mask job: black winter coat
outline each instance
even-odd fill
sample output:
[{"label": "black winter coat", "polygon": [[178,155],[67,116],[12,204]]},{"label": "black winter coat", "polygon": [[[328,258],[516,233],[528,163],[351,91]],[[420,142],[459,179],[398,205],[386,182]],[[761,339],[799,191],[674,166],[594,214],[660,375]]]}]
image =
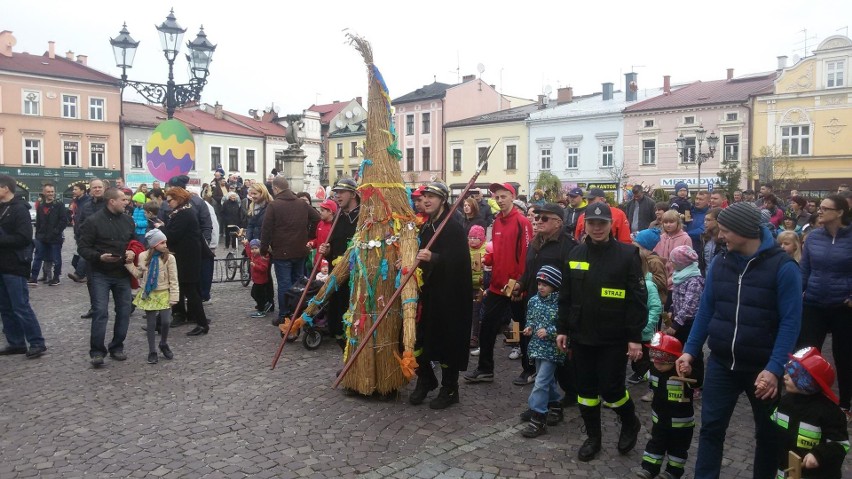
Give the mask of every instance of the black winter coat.
[{"label": "black winter coat", "polygon": [[36,213],[35,238],[44,243],[60,243],[64,240],[63,235],[68,220],[66,207],[62,202],[54,201],[50,203],[39,202]]},{"label": "black winter coat", "polygon": [[[74,205],[73,214],[69,215],[72,222],[75,240],[79,239],[80,231],[80,227],[82,223],[83,215],[83,210],[87,204],[91,202],[91,197],[87,194],[85,194],[80,197],[71,201]],[[71,210],[69,207],[69,213]]]},{"label": "black winter coat", "polygon": [[[544,240],[540,234],[535,235],[527,251],[527,255],[523,274],[520,280],[522,287],[526,292],[526,298],[531,298],[537,294],[537,282],[536,277],[539,270],[546,265],[554,266],[562,272],[568,264],[568,255],[577,245],[577,241],[562,231],[555,239]],[[568,285],[564,277],[562,285]]]},{"label": "black winter coat", "polygon": [[32,258],[32,239],[33,231],[29,211],[30,205],[26,202],[16,197],[8,202],[0,204],[0,274],[10,274],[29,278]]},{"label": "black winter coat", "polygon": [[[193,194],[190,199],[190,203],[192,206],[192,210],[199,224],[202,237],[208,245],[212,238],[212,221],[209,210],[206,205],[206,203],[200,196]],[[158,218],[162,220],[164,224],[168,224],[170,220],[169,214],[173,211],[164,200],[158,214]],[[220,222],[220,231],[225,228]]]},{"label": "black winter coat", "polygon": [[[169,222],[159,229],[166,235],[169,251],[173,253],[176,259],[179,283],[196,283],[200,281],[200,272],[202,256],[202,240],[201,231],[196,214],[193,210],[194,206],[187,208],[181,209],[172,215]],[[206,205],[202,206],[206,209]]]},{"label": "black winter coat", "polygon": [[[117,214],[112,212],[107,208],[103,208],[85,220],[81,228],[81,234],[78,243],[78,254],[87,261],[92,269],[106,275],[114,277],[129,277],[129,273],[125,267],[123,259],[128,245],[131,239],[135,239],[135,224],[132,218],[122,212]],[[117,255],[123,260],[116,262],[101,262],[101,255],[105,253]]]},{"label": "black winter coat", "polygon": [[229,226],[233,225],[239,227],[243,227],[245,223],[244,224],[245,215],[239,200],[235,201],[227,200],[223,202],[221,213],[221,219],[222,223],[221,226],[223,230]]},{"label": "black winter coat", "polygon": [[75,235],[79,236],[81,233],[81,227],[87,219],[103,209],[106,203],[103,197],[99,198],[95,198],[90,196],[88,200],[84,202],[76,214]]},{"label": "black winter coat", "polygon": [[[470,264],[470,256],[466,233],[460,222],[450,219],[431,248],[432,256],[431,261],[422,263],[424,284],[421,290],[420,301],[422,306],[421,317],[417,327],[417,341],[424,349],[425,356],[421,356],[420,364],[428,365],[428,361],[438,361],[452,369],[463,371],[467,369],[472,315],[472,274]],[[446,216],[445,212],[441,217],[421,227],[420,236],[421,248],[425,246],[432,238],[435,230]]]},{"label": "black winter coat", "polygon": [[262,205],[256,206],[255,205],[254,214],[248,217],[248,222],[246,234],[246,238],[249,242],[254,239],[260,239],[263,222],[267,206],[267,204]]}]

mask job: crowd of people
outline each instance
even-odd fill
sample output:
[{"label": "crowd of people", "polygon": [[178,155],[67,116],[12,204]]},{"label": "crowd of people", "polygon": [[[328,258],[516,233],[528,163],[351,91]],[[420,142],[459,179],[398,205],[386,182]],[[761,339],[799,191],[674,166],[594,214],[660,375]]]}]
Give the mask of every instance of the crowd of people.
[{"label": "crowd of people", "polygon": [[[669,200],[657,202],[638,184],[623,205],[611,206],[604,190],[573,188],[555,202],[547,202],[539,189],[527,205],[511,183],[491,183],[489,199],[474,188],[451,217],[451,193],[444,183],[432,182],[411,191],[412,206],[423,220],[420,241],[425,246],[445,220],[448,225],[430,249],[416,254],[423,268],[417,336],[421,357],[409,403],[419,405],[440,385],[429,406],[439,410],[459,402],[459,378],[470,384],[494,382],[496,339],[513,320],[522,334],[510,357],[521,361],[514,385],[533,385],[527,406],[520,414],[524,437],[537,437],[563,420],[565,407],[578,407],[586,438],[576,457],[588,462],[602,453],[602,407],[614,410],[621,424],[616,449],[621,455],[635,449],[643,423],[653,426],[636,475],[643,478],[683,476],[695,424],[694,401],[702,400],[695,478],[719,477],[725,433],[739,396],[744,393],[751,403],[756,429],[754,477],[773,477],[788,466],[782,449],[796,449],[812,477],[839,477],[848,444],[846,422],[852,419],[852,351],[842,346],[852,335],[852,194],[845,185],[820,200],[793,193],[784,201],[765,183],[759,192],[691,192],[680,182]],[[252,317],[273,316],[276,325],[295,314],[285,295],[316,265],[327,279],[329,267],[343,256],[355,232],[361,208],[357,181],[343,177],[332,188],[334,197],[314,207],[309,194],[292,192],[286,177],[273,175],[266,185],[216,171],[211,182],[195,189],[185,175],[130,190],[119,178],[113,186],[98,178],[73,186],[70,207],[57,200],[55,185],[44,185],[32,228],[26,202],[15,196],[15,179],[0,174],[0,312],[8,345],[0,354],[38,357],[47,350],[37,319],[29,305],[28,286],[60,284],[65,227],[71,225],[77,248],[67,277],[88,287],[91,309],[81,317],[91,319],[90,361],[99,368],[106,358],[126,360],[124,345],[133,308],[145,310],[149,364],[162,358],[175,358],[167,339],[172,326],[193,322],[189,336],[207,335],[211,326],[202,304],[209,300],[215,251],[221,238],[225,249],[239,251],[250,261]],[[349,308],[349,285],[343,282],[330,297],[325,312],[331,336],[345,349],[344,315]],[[641,400],[651,402],[652,418],[640,418],[628,387],[645,382],[649,385]],[[115,305],[113,337],[105,345],[110,295]],[[829,332],[832,336],[832,362],[819,353]],[[831,390],[836,375],[839,395]],[[441,370],[440,383],[432,366]]]}]

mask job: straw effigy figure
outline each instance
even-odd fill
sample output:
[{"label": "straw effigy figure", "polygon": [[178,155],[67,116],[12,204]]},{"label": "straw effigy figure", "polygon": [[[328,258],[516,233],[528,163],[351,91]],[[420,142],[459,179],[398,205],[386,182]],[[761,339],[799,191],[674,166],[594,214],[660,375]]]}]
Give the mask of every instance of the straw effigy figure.
[{"label": "straw effigy figure", "polygon": [[343,358],[345,363],[362,341],[370,341],[341,383],[346,388],[367,396],[373,393],[387,394],[397,391],[410,380],[417,365],[414,359],[415,331],[418,284],[409,280],[372,337],[365,337],[377,315],[385,306],[397,288],[401,279],[413,265],[419,248],[417,220],[409,202],[409,193],[404,185],[398,162],[401,158],[391,118],[390,97],[382,76],[374,64],[370,44],[362,38],[347,33],[348,39],[362,55],[367,66],[369,82],[367,134],[364,158],[361,164],[359,192],[361,197],[361,206],[356,231],[346,252],[333,267],[328,282],[309,303],[301,319],[309,322],[339,283],[349,279],[351,292],[349,308],[343,319],[347,343]]}]

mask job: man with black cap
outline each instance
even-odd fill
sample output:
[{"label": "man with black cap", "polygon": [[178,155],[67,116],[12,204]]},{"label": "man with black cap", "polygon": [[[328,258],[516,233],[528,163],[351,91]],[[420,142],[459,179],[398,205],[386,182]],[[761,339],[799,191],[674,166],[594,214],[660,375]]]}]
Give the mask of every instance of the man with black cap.
[{"label": "man with black cap", "polygon": [[557,345],[566,352],[569,346],[573,354],[579,407],[588,437],[578,451],[579,461],[591,461],[601,450],[601,403],[613,409],[622,421],[617,447],[619,453],[625,454],[635,447],[641,424],[635,413],[635,406],[625,387],[626,374],[625,359],[636,361],[642,357],[642,331],[647,322],[647,294],[638,248],[615,241],[611,234],[613,215],[609,206],[603,202],[590,204],[585,213],[585,230],[587,234],[583,242],[569,253],[568,263],[563,271],[563,287],[560,292],[557,328]]},{"label": "man with black cap", "polygon": [[[319,246],[318,250],[331,264],[346,252],[347,246],[356,231],[360,209],[360,200],[356,181],[351,178],[340,178],[331,189],[338,204],[340,217],[327,242]],[[349,307],[350,293],[349,283],[348,279],[338,285],[338,289],[332,294],[328,302],[327,316],[329,331],[335,338],[339,346],[344,349],[346,345],[342,319]]]},{"label": "man with black cap", "polygon": [[633,199],[627,203],[626,213],[630,226],[631,231],[635,233],[642,230],[647,229],[649,224],[655,219],[655,203],[651,198],[646,195],[643,186],[638,184],[633,186],[632,190],[633,194]]},{"label": "man with black cap", "polygon": [[777,404],[785,364],[797,341],[802,313],[802,278],[797,264],[777,246],[769,230],[762,226],[760,212],[751,202],[733,203],[717,216],[720,238],[727,243],[728,252],[715,258],[707,270],[703,295],[683,354],[677,361],[678,371],[685,375],[690,374],[693,359],[699,356],[706,340],[710,349],[702,392],[702,416],[694,478],[719,478],[726,430],[740,395],[745,392],[754,413],[755,429],[754,478],[775,478],[778,442],[770,417]]},{"label": "man with black cap", "polygon": [[482,197],[482,191],[478,188],[472,188],[470,191],[470,195],[477,203],[479,208],[478,217],[485,222],[486,228],[492,225],[494,219],[494,215],[491,209],[491,207],[487,200]]},{"label": "man with black cap", "polygon": [[581,216],[585,211],[588,204],[584,198],[582,188],[576,187],[568,191],[568,206],[565,211],[565,223],[564,227],[567,234],[573,238]]},{"label": "man with black cap", "polygon": [[[624,212],[617,208],[608,208],[611,212],[611,232],[614,238],[623,243],[628,244],[632,244],[630,226]],[[599,188],[591,188],[588,193],[588,204],[586,213],[592,205],[608,205],[604,191]],[[583,242],[585,231],[585,212],[578,220],[575,230],[574,238],[579,242]]]},{"label": "man with black cap", "polygon": [[[472,300],[470,256],[465,229],[458,221],[450,219],[429,250],[423,249],[419,250],[416,257],[421,263],[423,281],[419,301],[422,310],[417,326],[417,350],[422,351],[418,357],[417,384],[409,399],[410,403],[416,405],[422,403],[429,391],[437,387],[438,383],[431,361],[439,362],[441,369],[441,388],[439,394],[429,404],[431,409],[443,409],[459,401],[458,380],[460,371],[467,370],[472,313],[471,304]],[[430,218],[420,229],[420,243],[423,248],[434,236],[441,223],[445,221],[450,208],[447,202],[450,190],[443,183],[433,182],[426,185],[422,192],[424,212]]]},{"label": "man with black cap", "polygon": [[[524,308],[530,297],[537,295],[537,274],[543,266],[552,266],[561,271],[566,263],[570,252],[578,243],[563,230],[562,209],[557,203],[547,203],[533,209],[536,231],[527,253],[524,272],[515,289],[515,294],[523,296]],[[559,366],[556,375],[560,385],[566,393],[566,402],[574,403],[576,399],[576,391],[570,365],[566,363]],[[527,355],[530,336],[521,335],[521,343],[523,370],[521,376],[512,382],[517,385],[527,384],[526,375],[536,372],[534,366],[528,364]],[[550,403],[548,407],[548,425],[553,425],[562,419],[562,403]],[[527,422],[532,411],[528,410],[521,417],[523,421]]]}]

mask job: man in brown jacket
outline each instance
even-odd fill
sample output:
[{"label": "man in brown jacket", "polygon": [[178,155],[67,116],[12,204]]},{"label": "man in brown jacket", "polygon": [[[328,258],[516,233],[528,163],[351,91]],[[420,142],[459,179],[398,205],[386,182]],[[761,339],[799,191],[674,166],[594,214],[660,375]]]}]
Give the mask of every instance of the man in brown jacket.
[{"label": "man in brown jacket", "polygon": [[306,259],[308,252],[307,243],[315,234],[316,226],[320,218],[318,212],[295,195],[290,188],[288,181],[279,175],[272,180],[272,192],[275,200],[267,207],[261,231],[261,254],[270,254],[277,281],[279,312],[282,318],[290,313],[284,299],[287,291],[304,276]]}]

